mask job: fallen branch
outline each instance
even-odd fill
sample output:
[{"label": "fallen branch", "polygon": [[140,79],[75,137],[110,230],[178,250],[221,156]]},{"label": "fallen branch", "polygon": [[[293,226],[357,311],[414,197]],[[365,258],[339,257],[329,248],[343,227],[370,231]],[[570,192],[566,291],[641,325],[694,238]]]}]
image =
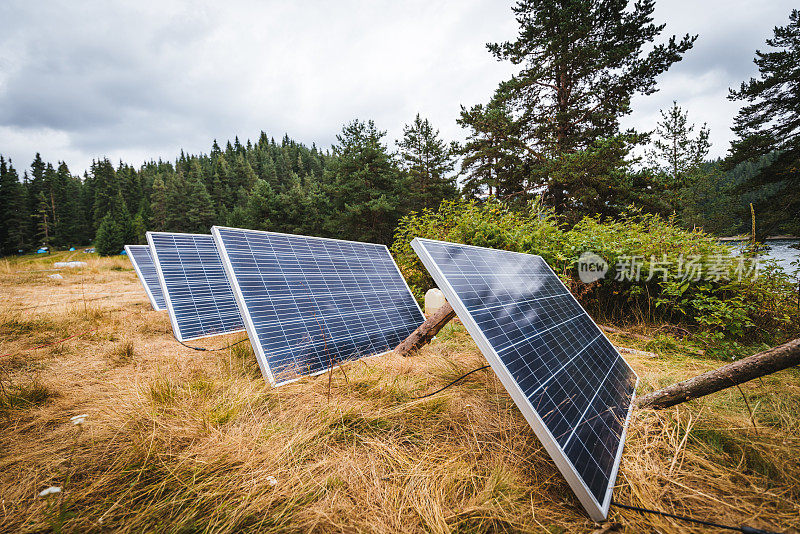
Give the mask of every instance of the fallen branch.
[{"label": "fallen branch", "polygon": [[784,344],[731,363],[688,380],[681,382],[639,398],[636,404],[638,408],[650,408],[657,409],[669,407],[692,399],[701,397],[748,381],[769,374],[800,364],[800,339],[795,339]]},{"label": "fallen branch", "polygon": [[412,354],[421,347],[426,344],[455,316],[455,312],[450,304],[446,302],[439,310],[423,322],[419,327],[394,349],[397,354],[404,356],[408,356]]},{"label": "fallen branch", "polygon": [[614,334],[621,335],[642,341],[648,342],[653,340],[652,337],[634,333],[622,330],[615,327],[604,325],[599,325],[598,323],[599,328],[605,332]]},{"label": "fallen branch", "polygon": [[636,349],[614,345],[618,352],[622,354],[629,354],[647,358],[657,358],[660,356],[653,352],[648,351],[644,351]]}]

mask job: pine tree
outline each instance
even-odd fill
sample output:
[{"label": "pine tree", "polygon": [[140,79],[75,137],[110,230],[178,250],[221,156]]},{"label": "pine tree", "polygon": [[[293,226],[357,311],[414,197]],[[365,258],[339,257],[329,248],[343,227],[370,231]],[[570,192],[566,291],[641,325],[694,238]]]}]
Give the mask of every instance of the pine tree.
[{"label": "pine tree", "polygon": [[135,244],[147,244],[146,235],[147,227],[143,216],[140,210],[133,219],[132,224],[132,228],[135,238],[133,242]]},{"label": "pine tree", "polygon": [[214,209],[211,197],[205,187],[197,178],[187,181],[184,214],[186,218],[186,225],[187,231],[194,233],[210,233],[210,227],[214,224],[217,214]]},{"label": "pine tree", "polygon": [[250,191],[258,178],[244,155],[238,152],[234,159],[233,172],[232,171],[233,177],[231,186],[234,190],[240,188]]},{"label": "pine tree", "polygon": [[[244,211],[244,222],[247,228],[262,230],[277,230],[273,226],[271,220],[274,216],[274,212],[276,205],[275,193],[269,183],[264,180],[258,179]],[[236,217],[240,216],[237,212]]]},{"label": "pine tree", "polygon": [[729,99],[747,102],[736,117],[733,130],[737,137],[731,146],[724,168],[732,169],[741,162],[757,160],[772,153],[776,154],[775,158],[751,177],[738,189],[739,193],[760,190],[768,192],[755,202],[760,224],[757,229],[762,236],[771,231],[788,232],[800,232],[800,88],[800,11],[795,9],[790,13],[788,25],[774,28],[772,37],[765,42],[774,50],[766,52],[756,51],[755,62],[759,70],[759,76],[741,84],[739,90],[731,90]]},{"label": "pine tree", "polygon": [[116,200],[117,196],[121,194],[121,189],[117,179],[116,171],[110,161],[106,158],[92,162],[91,171],[94,191],[93,208],[93,223],[95,228],[99,228],[99,224],[107,214],[111,211],[112,205]]},{"label": "pine tree", "polygon": [[[656,77],[664,72],[693,46],[695,37],[686,36],[679,40],[672,36],[666,44],[653,44],[665,27],[653,24],[654,0],[639,0],[632,4],[627,0],[519,0],[512,9],[519,24],[519,35],[515,41],[487,45],[496,58],[521,66],[518,74],[500,85],[496,98],[508,102],[519,136],[526,148],[523,154],[531,166],[530,181],[523,190],[545,189],[545,197],[560,213],[571,212],[575,217],[591,212],[583,201],[596,191],[619,188],[618,171],[610,172],[610,164],[624,169],[626,152],[618,149],[640,140],[630,132],[620,138],[619,119],[631,112],[631,98],[637,94],[650,94],[656,91]],[[572,178],[558,165],[561,158],[566,168],[574,168],[575,157],[586,163],[585,172]],[[574,156],[578,151],[588,151],[582,156]],[[554,181],[549,178],[555,174],[560,177]],[[601,171],[592,175],[594,167]]]},{"label": "pine tree", "polygon": [[391,241],[393,229],[399,217],[400,193],[400,173],[382,141],[385,132],[377,130],[373,121],[364,122],[355,120],[344,126],[341,134],[337,135],[338,144],[333,147],[333,158],[330,165],[328,182],[332,185],[331,193],[333,204],[332,229],[345,238],[368,242],[387,243]]},{"label": "pine tree", "polygon": [[679,220],[685,227],[692,228],[705,225],[702,205],[711,201],[709,188],[711,179],[704,164],[710,148],[709,130],[705,124],[695,133],[695,125],[688,122],[688,114],[674,102],[670,110],[660,110],[661,119],[652,135],[652,147],[646,151],[648,166],[653,178],[651,185],[662,193],[677,214]]},{"label": "pine tree", "polygon": [[28,226],[30,217],[27,210],[26,192],[24,186],[20,183],[18,175],[10,160],[8,162],[0,155],[0,254],[4,255],[13,254],[28,247],[26,231]]},{"label": "pine tree", "polygon": [[276,169],[271,157],[265,152],[261,158],[261,173],[260,178],[266,181],[273,187],[278,186],[278,179]]},{"label": "pine tree", "polygon": [[151,205],[152,217],[151,221],[152,227],[155,231],[164,231],[167,227],[167,209],[166,186],[160,174],[155,177],[152,188],[151,199]]},{"label": "pine tree", "polygon": [[110,212],[102,220],[98,228],[95,240],[95,247],[98,254],[105,256],[116,255],[120,253],[127,241],[125,237],[125,231],[120,223],[114,217]]},{"label": "pine tree", "polygon": [[219,212],[223,208],[229,208],[233,203],[233,197],[230,186],[231,182],[231,172],[226,158],[224,154],[220,153],[212,163],[212,175],[211,188],[209,192],[212,197]]},{"label": "pine tree", "polygon": [[182,171],[178,171],[176,174],[169,176],[165,183],[166,189],[166,203],[165,230],[172,232],[186,232],[190,231],[190,227],[186,217],[185,204],[188,192],[186,180]]},{"label": "pine tree", "polygon": [[64,247],[85,242],[84,216],[81,204],[81,184],[79,179],[71,175],[65,162],[59,162],[52,184],[52,197],[54,201],[54,211],[58,214],[55,218],[54,241],[59,246]]},{"label": "pine tree", "polygon": [[124,198],[126,205],[130,211],[137,211],[142,201],[144,195],[140,175],[132,166],[120,162],[116,173],[118,182]]},{"label": "pine tree", "polygon": [[37,240],[37,236],[39,231],[37,224],[35,215],[39,209],[39,194],[45,192],[45,176],[46,165],[42,159],[40,153],[37,152],[30,168],[30,174],[24,172],[23,179],[23,183],[26,190],[27,208],[27,213],[31,215],[25,225],[26,233],[26,242],[33,244]]},{"label": "pine tree", "polygon": [[36,232],[35,236],[37,245],[44,247],[51,246],[53,227],[52,220],[50,214],[50,206],[44,192],[39,190],[37,206],[37,210],[33,216],[35,220]]},{"label": "pine tree", "polygon": [[507,103],[501,99],[493,98],[487,106],[477,105],[468,110],[462,107],[458,124],[471,130],[461,151],[464,157],[461,166],[461,172],[464,177],[462,187],[464,196],[478,198],[486,195],[507,198],[524,193],[529,184],[525,184],[528,174],[524,157],[525,146],[520,137],[518,123],[514,121]]},{"label": "pine tree", "polygon": [[677,103],[673,101],[673,105],[668,111],[660,110],[662,120],[657,123],[656,129],[653,133],[652,148],[647,151],[648,164],[650,168],[667,176],[669,180],[668,185],[674,189],[685,187],[698,172],[706,158],[710,148],[709,136],[710,132],[706,124],[701,127],[696,136],[692,134],[696,125],[688,123],[688,112],[683,111]]},{"label": "pine tree", "polygon": [[405,172],[405,188],[408,194],[406,202],[407,210],[412,211],[438,207],[442,200],[455,198],[458,194],[455,176],[451,175],[455,165],[454,158],[455,148],[446,144],[439,136],[439,131],[434,129],[427,119],[422,119],[418,113],[413,123],[404,127],[402,140],[397,143]]}]

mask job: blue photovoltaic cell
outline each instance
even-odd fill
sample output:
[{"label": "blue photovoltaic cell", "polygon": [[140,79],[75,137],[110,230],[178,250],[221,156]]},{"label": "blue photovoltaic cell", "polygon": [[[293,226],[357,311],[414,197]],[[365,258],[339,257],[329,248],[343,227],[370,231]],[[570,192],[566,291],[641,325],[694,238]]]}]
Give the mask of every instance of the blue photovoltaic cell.
[{"label": "blue photovoltaic cell", "polygon": [[637,381],[637,376],[542,258],[538,256],[415,238],[412,246],[471,334],[589,513],[597,520],[606,518],[623,446],[625,430]]},{"label": "blue photovoltaic cell", "polygon": [[167,309],[156,269],[148,245],[126,245],[125,249],[134,267],[136,273],[145,290],[153,308],[159,311]]},{"label": "blue photovoltaic cell", "polygon": [[212,231],[232,284],[253,347],[264,375],[274,385],[280,385],[303,375],[319,374],[343,362],[392,350],[424,321],[424,316],[399,271],[387,248],[381,245],[213,226]]},{"label": "blue photovoltaic cell", "polygon": [[240,331],[244,328],[231,288],[223,267],[212,235],[152,232],[148,232],[147,236],[176,338],[181,341]]}]

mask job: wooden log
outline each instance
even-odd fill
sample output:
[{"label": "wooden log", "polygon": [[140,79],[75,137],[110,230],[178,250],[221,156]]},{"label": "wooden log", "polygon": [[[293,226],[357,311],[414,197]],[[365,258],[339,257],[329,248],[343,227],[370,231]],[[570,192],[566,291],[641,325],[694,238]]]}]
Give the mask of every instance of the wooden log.
[{"label": "wooden log", "polygon": [[446,302],[440,309],[430,317],[425,320],[419,327],[393,350],[398,354],[404,356],[408,356],[412,354],[421,347],[426,344],[455,316],[455,312],[450,304]]},{"label": "wooden log", "polygon": [[625,336],[642,341],[648,342],[653,340],[652,337],[634,333],[628,332],[615,327],[604,325],[598,324],[598,327],[605,332],[608,333],[616,334]]},{"label": "wooden log", "polygon": [[639,408],[652,408],[657,409],[669,407],[677,404],[731,387],[736,386],[744,382],[800,364],[800,338],[788,342],[784,344],[731,363],[688,380],[681,382],[639,398],[635,405]]}]

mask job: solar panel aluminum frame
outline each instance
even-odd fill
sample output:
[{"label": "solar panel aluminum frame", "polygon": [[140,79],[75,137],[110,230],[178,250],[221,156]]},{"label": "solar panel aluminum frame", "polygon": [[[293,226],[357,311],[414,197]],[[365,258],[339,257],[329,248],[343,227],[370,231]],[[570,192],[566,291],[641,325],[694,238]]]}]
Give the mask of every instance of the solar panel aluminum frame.
[{"label": "solar panel aluminum frame", "polygon": [[242,329],[224,332],[209,334],[187,338],[184,337],[176,317],[174,309],[163,273],[156,249],[152,240],[151,235],[172,235],[177,234],[187,236],[199,236],[208,237],[210,234],[167,232],[147,232],[146,234],[155,266],[157,271],[159,280],[167,307],[168,313],[175,338],[180,342],[241,332]]},{"label": "solar panel aluminum frame", "polygon": [[[159,306],[132,252],[134,248],[140,248],[138,247],[147,248],[150,252],[151,258],[152,260],[152,249],[147,245],[125,245],[124,247],[127,254],[141,283],[144,288],[153,309],[157,311],[162,311],[166,310],[166,307]],[[159,285],[161,285],[160,278],[159,280]]]},{"label": "solar panel aluminum frame", "polygon": [[[219,229],[247,230],[238,228],[213,226],[211,232],[213,236],[225,270],[232,287],[236,302],[245,325],[245,329],[247,333],[263,377],[268,380],[272,387],[276,387],[298,381],[303,378],[317,376],[335,370],[343,364],[338,364],[316,372],[294,378],[277,381],[272,373],[265,353],[258,339],[255,325],[243,298],[243,293],[233,270],[232,263],[219,233]],[[420,315],[420,325],[424,322],[425,316],[386,245],[382,245],[393,264],[398,274],[403,281],[407,290],[415,303]],[[248,230],[267,233],[275,235],[351,243],[351,241],[313,236],[300,236],[293,234]],[[393,347],[385,352],[368,355],[362,358],[371,358],[391,353],[395,349]]]},{"label": "solar panel aluminum frame", "polygon": [[[466,307],[424,246],[425,241],[436,242],[428,239],[414,238],[411,242],[411,246],[446,297],[458,316],[525,418],[585,509],[593,520],[598,522],[606,520],[610,507],[614,484],[609,483],[602,503],[598,502],[594,496],[525,395]],[[626,364],[636,378],[630,403],[623,427],[617,452],[609,480],[616,480],[624,446],[627,429],[634,406],[635,392],[640,378],[620,354],[620,358]],[[575,299],[548,264],[550,271],[577,304]],[[484,247],[451,243],[460,246],[485,250]],[[599,333],[608,339],[598,326]],[[514,254],[523,254],[509,251],[502,251]]]}]

